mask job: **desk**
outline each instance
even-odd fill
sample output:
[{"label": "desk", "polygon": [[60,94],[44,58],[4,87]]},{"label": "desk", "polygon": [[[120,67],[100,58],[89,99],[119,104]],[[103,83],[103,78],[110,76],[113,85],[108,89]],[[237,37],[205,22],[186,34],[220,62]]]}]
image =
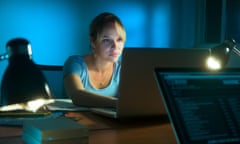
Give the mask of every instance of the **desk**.
[{"label": "desk", "polygon": [[[161,118],[147,118],[136,120],[128,120],[126,121],[116,120],[109,118],[104,117],[94,114],[90,112],[70,112],[65,115],[74,119],[80,123],[89,127],[90,132],[89,135],[89,144],[148,144],[177,144],[170,124],[165,116]],[[11,144],[23,144],[23,141],[21,139],[21,135],[22,127],[14,127],[0,126],[0,144],[4,143]]]}]

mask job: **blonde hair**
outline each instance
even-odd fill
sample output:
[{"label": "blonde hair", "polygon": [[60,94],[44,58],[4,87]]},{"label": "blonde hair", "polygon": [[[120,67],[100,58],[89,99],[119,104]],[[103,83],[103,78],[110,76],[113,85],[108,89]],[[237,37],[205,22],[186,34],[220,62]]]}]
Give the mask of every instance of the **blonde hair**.
[{"label": "blonde hair", "polygon": [[124,27],[120,19],[115,15],[111,13],[105,12],[100,14],[94,18],[90,25],[90,36],[93,41],[99,40],[98,39],[103,30],[106,26],[107,25],[112,23],[116,29],[118,33],[124,42],[126,41],[126,32]]}]

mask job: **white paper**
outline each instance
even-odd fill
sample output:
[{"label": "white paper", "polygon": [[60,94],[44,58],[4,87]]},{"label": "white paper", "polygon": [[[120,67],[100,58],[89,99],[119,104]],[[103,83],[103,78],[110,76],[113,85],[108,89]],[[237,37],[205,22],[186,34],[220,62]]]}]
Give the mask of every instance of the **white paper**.
[{"label": "white paper", "polygon": [[87,111],[90,109],[86,107],[80,107],[73,104],[71,99],[55,99],[55,102],[50,104],[46,105],[49,110],[52,111]]}]

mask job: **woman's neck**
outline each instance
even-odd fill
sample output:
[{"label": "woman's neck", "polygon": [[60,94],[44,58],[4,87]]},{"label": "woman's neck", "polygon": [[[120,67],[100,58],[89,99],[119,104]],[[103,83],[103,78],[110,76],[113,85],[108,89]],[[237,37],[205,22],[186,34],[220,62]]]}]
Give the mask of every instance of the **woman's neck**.
[{"label": "woman's neck", "polygon": [[93,70],[97,71],[98,72],[103,72],[103,73],[107,71],[111,71],[113,67],[113,62],[105,61],[102,60],[97,58],[97,57],[93,55],[89,55],[87,59],[88,67],[92,69]]}]

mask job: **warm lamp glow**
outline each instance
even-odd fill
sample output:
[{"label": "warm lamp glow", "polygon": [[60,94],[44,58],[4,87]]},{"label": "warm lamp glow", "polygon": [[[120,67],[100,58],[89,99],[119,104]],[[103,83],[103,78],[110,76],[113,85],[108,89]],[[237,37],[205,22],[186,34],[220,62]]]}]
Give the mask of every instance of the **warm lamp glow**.
[{"label": "warm lamp glow", "polygon": [[207,62],[207,67],[212,70],[222,69],[221,68],[221,64],[220,60],[219,60],[215,58],[210,56],[207,60],[206,64]]},{"label": "warm lamp glow", "polygon": [[26,106],[25,104],[25,109],[29,111],[35,112],[40,108],[45,105],[51,103],[55,102],[54,101],[53,99],[40,99],[42,98],[31,101],[27,102]]},{"label": "warm lamp glow", "polygon": [[33,100],[31,101],[26,102],[28,103],[23,103],[13,104],[5,106],[0,107],[0,111],[9,111],[20,110],[24,110],[32,112],[35,112],[45,105],[55,102],[54,99],[44,99],[40,98],[40,99]]}]

